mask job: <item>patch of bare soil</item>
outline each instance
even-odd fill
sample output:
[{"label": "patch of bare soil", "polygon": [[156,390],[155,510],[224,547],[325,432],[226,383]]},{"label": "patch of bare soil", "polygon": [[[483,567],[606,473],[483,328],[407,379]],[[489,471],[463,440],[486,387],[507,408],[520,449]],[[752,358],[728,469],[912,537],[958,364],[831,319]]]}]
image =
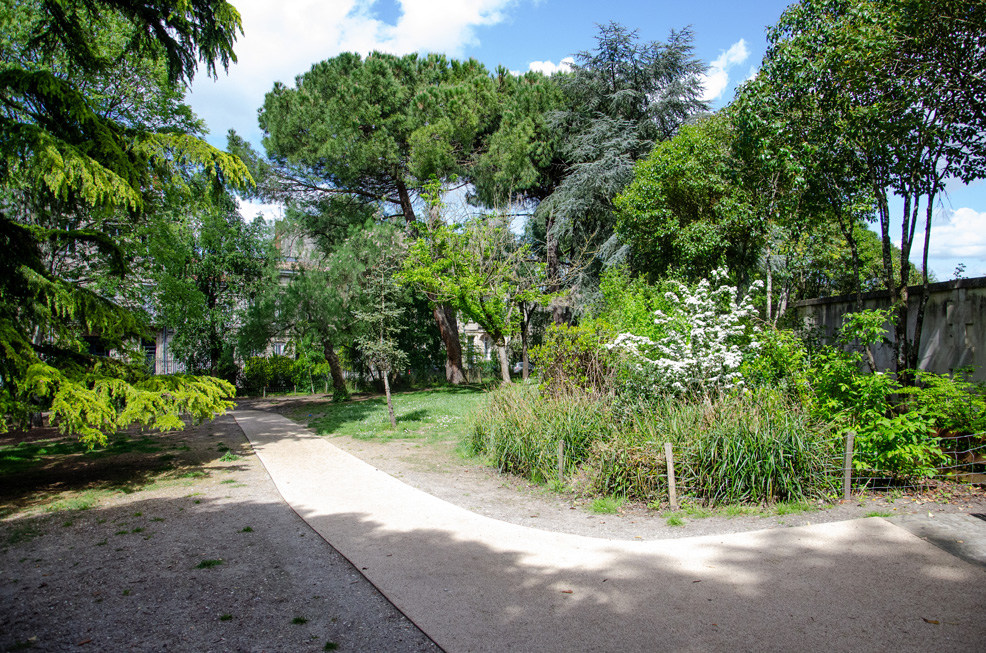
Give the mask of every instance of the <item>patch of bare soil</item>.
[{"label": "patch of bare soil", "polygon": [[[860,518],[874,515],[887,516],[922,513],[986,513],[986,492],[981,487],[957,484],[940,484],[920,490],[864,494],[834,505],[819,503],[809,511],[780,515],[776,511],[752,509],[748,514],[720,510],[708,518],[679,513],[684,525],[669,526],[667,510],[655,510],[641,504],[624,504],[616,513],[604,514],[592,512],[590,500],[571,493],[558,493],[510,474],[501,474],[476,459],[464,458],[458,454],[454,443],[444,442],[434,443],[411,439],[382,441],[358,440],[348,436],[327,436],[334,445],[408,484],[459,506],[498,520],[553,531],[607,539],[644,540],[676,538],[798,526]],[[250,407],[275,411],[290,417],[300,405],[320,401],[314,397],[287,401],[268,400]]]},{"label": "patch of bare soil", "polygon": [[[151,435],[157,450],[100,456],[78,454],[46,461],[41,467],[0,477],[0,600],[0,651],[28,649],[43,651],[91,650],[96,651],[323,651],[336,645],[339,651],[436,651],[440,650],[384,598],[357,570],[314,532],[283,501],[234,420],[227,416],[177,433]],[[45,430],[5,436],[5,441],[46,439],[56,434]]]}]

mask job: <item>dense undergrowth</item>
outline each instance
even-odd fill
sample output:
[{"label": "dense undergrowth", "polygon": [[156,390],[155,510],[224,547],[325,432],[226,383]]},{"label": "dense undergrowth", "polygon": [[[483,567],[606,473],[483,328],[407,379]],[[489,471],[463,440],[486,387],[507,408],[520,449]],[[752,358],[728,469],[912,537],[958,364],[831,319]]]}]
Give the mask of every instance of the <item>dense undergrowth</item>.
[{"label": "dense undergrowth", "polygon": [[540,384],[500,388],[494,391],[472,430],[468,445],[502,470],[543,482],[558,483],[558,448],[563,442],[565,483],[588,495],[624,497],[653,504],[668,500],[668,482],[664,443],[671,443],[678,493],[709,504],[815,500],[840,492],[847,435],[853,433],[852,476],[857,485],[903,484],[948,474],[958,463],[966,472],[983,473],[986,450],[986,398],[982,386],[970,383],[962,371],[947,376],[916,371],[914,384],[866,368],[863,350],[881,337],[886,313],[866,310],[850,318],[835,343],[820,346],[792,331],[756,323],[749,297],[740,298],[721,272],[694,287],[671,283],[658,288],[616,274],[603,284],[604,303],[597,315],[578,326],[552,327],[534,357]]},{"label": "dense undergrowth", "polygon": [[483,415],[475,423],[470,442],[475,452],[489,457],[499,469],[546,483],[558,477],[558,441],[564,442],[565,476],[580,490],[589,494],[610,495],[651,503],[667,500],[667,469],[663,443],[671,442],[678,493],[699,499],[710,505],[741,502],[753,503],[818,499],[833,493],[841,448],[830,432],[778,393],[735,394],[685,401],[669,398],[654,402],[642,402],[630,412],[607,397],[580,392],[552,396],[531,385],[500,388],[493,392]]}]

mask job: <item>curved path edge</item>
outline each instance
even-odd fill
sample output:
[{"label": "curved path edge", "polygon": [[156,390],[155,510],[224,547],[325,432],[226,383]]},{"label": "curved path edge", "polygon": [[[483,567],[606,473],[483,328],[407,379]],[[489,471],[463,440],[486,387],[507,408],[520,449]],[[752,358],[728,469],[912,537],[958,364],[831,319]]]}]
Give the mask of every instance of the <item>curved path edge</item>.
[{"label": "curved path edge", "polygon": [[981,651],[986,632],[986,571],[947,553],[883,519],[874,518],[785,529],[659,541],[615,541],[542,531],[483,517],[411,487],[356,458],[283,416],[263,411],[237,410],[233,414],[286,502],[422,630],[446,651],[631,651],[812,650]]}]

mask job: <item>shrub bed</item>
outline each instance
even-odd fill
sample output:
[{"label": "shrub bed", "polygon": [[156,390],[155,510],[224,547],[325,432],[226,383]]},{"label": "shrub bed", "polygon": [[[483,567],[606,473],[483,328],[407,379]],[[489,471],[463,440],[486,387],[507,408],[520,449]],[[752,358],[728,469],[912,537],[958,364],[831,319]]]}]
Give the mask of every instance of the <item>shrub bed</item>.
[{"label": "shrub bed", "polygon": [[490,457],[499,470],[522,475],[540,483],[557,477],[557,443],[565,442],[565,477],[578,479],[578,489],[589,494],[614,495],[647,502],[659,502],[667,499],[666,465],[663,442],[672,443],[679,494],[700,499],[707,503],[801,501],[831,495],[838,470],[839,444],[802,411],[776,393],[736,393],[692,401],[668,399],[638,404],[631,410],[606,396],[574,391],[564,396],[542,394],[534,385],[497,388],[476,421],[469,441],[474,452]]}]

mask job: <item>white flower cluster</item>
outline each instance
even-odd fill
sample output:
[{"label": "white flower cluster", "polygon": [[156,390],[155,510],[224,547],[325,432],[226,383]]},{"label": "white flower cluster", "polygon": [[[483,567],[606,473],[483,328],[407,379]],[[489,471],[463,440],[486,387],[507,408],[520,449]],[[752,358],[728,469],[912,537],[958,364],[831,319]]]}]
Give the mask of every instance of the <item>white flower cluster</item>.
[{"label": "white flower cluster", "polygon": [[[639,373],[650,367],[657,389],[681,392],[688,390],[701,391],[731,389],[743,383],[739,369],[744,354],[736,340],[747,333],[745,319],[755,312],[749,292],[737,303],[737,288],[726,284],[727,272],[721,268],[712,272],[712,280],[702,280],[693,293],[685,284],[677,283],[677,292],[667,292],[666,297],[675,307],[669,315],[657,310],[654,323],[666,326],[666,336],[658,342],[628,333],[620,334],[610,347],[626,352]],[[759,344],[751,337],[749,349],[756,348]],[[759,288],[760,282],[755,282],[749,291]]]}]

